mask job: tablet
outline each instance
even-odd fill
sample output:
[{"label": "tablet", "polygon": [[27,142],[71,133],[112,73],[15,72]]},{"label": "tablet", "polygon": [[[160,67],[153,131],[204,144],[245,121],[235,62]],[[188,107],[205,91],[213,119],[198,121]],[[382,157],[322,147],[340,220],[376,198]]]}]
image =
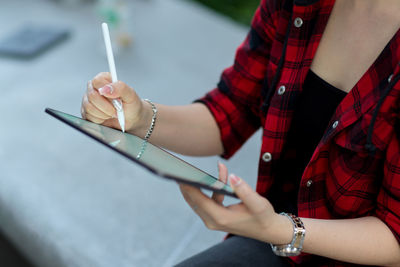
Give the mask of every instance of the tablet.
[{"label": "tablet", "polygon": [[124,156],[130,160],[154,173],[161,177],[174,180],[180,183],[184,183],[203,188],[216,192],[235,197],[236,196],[232,188],[228,185],[220,181],[216,178],[190,164],[161,148],[150,143],[139,137],[111,128],[94,123],[85,120],[54,109],[46,108],[45,112],[65,123],[73,128],[99,142],[114,151]]}]

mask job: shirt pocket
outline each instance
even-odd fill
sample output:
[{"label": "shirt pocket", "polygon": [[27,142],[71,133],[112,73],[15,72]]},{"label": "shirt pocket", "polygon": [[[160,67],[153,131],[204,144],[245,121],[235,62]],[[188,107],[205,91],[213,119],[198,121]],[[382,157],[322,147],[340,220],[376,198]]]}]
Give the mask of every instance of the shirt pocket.
[{"label": "shirt pocket", "polygon": [[373,126],[372,139],[372,143],[376,148],[376,152],[372,154],[368,151],[365,147],[367,141],[367,137],[368,129],[371,124],[372,118],[372,113],[375,111],[372,109],[367,113],[363,114],[359,119],[352,124],[343,129],[333,137],[333,142],[337,145],[343,148],[360,154],[369,155],[376,158],[381,158],[383,156],[388,144],[392,137],[393,131],[393,124],[391,119],[378,114],[375,122]]},{"label": "shirt pocket", "polygon": [[374,128],[372,142],[377,147],[375,153],[370,153],[365,147],[367,136],[368,128],[371,122],[372,116],[370,113],[366,113],[352,124],[342,130],[333,137],[331,149],[328,154],[329,159],[327,177],[326,188],[328,196],[328,201],[333,211],[340,217],[355,217],[370,214],[375,208],[377,195],[381,186],[383,175],[383,162],[384,152],[393,133],[393,128],[387,120],[382,117],[378,117],[375,123]]}]

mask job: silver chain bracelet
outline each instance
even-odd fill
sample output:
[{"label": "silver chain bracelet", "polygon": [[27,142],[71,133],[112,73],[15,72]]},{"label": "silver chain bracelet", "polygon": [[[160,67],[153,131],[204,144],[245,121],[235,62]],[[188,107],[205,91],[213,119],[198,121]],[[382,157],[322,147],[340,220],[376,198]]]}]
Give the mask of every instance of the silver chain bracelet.
[{"label": "silver chain bracelet", "polygon": [[144,140],[142,144],[141,149],[137,156],[136,155],[136,159],[140,159],[144,152],[147,146],[148,139],[149,139],[151,135],[154,130],[155,125],[157,116],[157,108],[153,102],[151,100],[147,99],[144,99],[142,100],[148,102],[151,106],[153,113],[150,126],[144,138]]}]

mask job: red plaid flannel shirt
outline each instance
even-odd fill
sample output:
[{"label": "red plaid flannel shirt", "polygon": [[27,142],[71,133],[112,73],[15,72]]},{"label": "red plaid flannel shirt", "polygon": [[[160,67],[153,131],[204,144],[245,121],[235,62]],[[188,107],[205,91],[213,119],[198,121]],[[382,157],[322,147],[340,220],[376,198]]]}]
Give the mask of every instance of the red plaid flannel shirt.
[{"label": "red plaid flannel shirt", "polygon": [[[263,134],[259,165],[257,192],[268,198],[268,191],[274,181],[274,171],[280,159],[292,118],[294,107],[334,4],[334,0],[263,0],[254,17],[251,29],[247,37],[237,50],[234,65],[224,70],[218,87],[201,99],[211,110],[220,128],[221,136],[225,151],[223,156],[227,158],[234,154],[249,137],[259,128],[263,126]],[[400,82],[395,84],[381,106],[373,128],[372,143],[378,148],[374,154],[370,154],[365,148],[368,127],[380,96],[391,80],[400,75],[400,31],[398,31],[376,60],[338,106],[325,133],[315,151],[301,178],[298,199],[298,215],[302,217],[328,219],[353,218],[364,216],[376,216],[386,223],[400,243],[400,135],[399,126]],[[340,266],[345,264],[311,256],[302,255],[293,259],[296,263],[304,263],[314,259],[315,265],[329,265]],[[273,78],[276,74],[284,46],[286,36],[287,40],[286,54],[275,88],[269,88]],[[272,93],[270,99],[264,99],[268,92]],[[278,93],[281,86],[285,86],[285,91]]]}]

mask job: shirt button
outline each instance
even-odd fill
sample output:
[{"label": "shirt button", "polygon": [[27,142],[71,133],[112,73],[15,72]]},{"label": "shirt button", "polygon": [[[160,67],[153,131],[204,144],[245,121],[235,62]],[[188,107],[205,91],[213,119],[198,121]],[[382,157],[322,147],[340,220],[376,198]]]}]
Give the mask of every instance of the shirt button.
[{"label": "shirt button", "polygon": [[300,17],[296,17],[298,18],[295,18],[294,22],[294,26],[298,28],[299,28],[303,25],[303,21]]},{"label": "shirt button", "polygon": [[263,161],[266,162],[270,162],[272,160],[272,156],[271,153],[267,152],[263,154],[262,157]]},{"label": "shirt button", "polygon": [[283,95],[285,93],[286,87],[282,85],[282,86],[279,87],[278,91],[278,95]]},{"label": "shirt button", "polygon": [[391,74],[388,79],[389,84],[390,83],[393,77],[393,74]]},{"label": "shirt button", "polygon": [[339,122],[340,121],[335,121],[332,126],[333,130],[334,129],[338,126]]},{"label": "shirt button", "polygon": [[307,187],[311,187],[311,186],[313,182],[311,179],[307,181],[306,185]]}]

